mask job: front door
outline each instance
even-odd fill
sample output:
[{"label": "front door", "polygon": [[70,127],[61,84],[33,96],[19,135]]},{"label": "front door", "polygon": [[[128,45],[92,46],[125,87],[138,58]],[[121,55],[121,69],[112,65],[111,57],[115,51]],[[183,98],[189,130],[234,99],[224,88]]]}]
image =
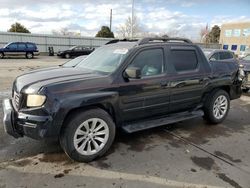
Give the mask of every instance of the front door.
[{"label": "front door", "polygon": [[167,82],[164,53],[164,48],[147,48],[139,51],[132,59],[128,66],[140,68],[141,72],[141,79],[134,79],[124,80],[124,82],[120,84],[119,88],[120,108],[122,112],[121,116],[124,122],[125,121],[137,120],[143,118],[148,118],[152,116],[159,115],[167,113],[169,108],[170,92],[166,86]]}]

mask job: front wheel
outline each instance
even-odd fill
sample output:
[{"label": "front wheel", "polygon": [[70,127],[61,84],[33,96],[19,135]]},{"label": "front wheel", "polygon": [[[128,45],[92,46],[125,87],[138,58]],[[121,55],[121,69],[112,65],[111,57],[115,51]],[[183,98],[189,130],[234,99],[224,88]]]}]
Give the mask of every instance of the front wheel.
[{"label": "front wheel", "polygon": [[60,143],[63,149],[68,156],[72,159],[76,161],[83,162],[89,162],[102,155],[105,154],[112,144],[115,137],[115,125],[112,119],[108,113],[100,109],[90,109],[92,110],[85,111],[71,117],[69,119],[66,123],[64,128],[60,136]]},{"label": "front wheel", "polygon": [[0,53],[0,59],[3,59],[4,57],[4,55],[1,51]]},{"label": "front wheel", "polygon": [[226,117],[230,108],[230,100],[229,96],[227,92],[223,90],[214,90],[208,97],[206,103],[205,101],[204,110],[204,119],[208,120],[210,123],[217,124],[222,122]]}]

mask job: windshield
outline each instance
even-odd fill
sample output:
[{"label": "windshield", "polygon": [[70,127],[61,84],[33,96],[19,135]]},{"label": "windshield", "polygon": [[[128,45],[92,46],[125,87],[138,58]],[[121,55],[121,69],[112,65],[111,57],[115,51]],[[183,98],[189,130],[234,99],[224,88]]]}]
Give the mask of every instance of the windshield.
[{"label": "windshield", "polygon": [[250,61],[250,55],[246,56],[241,59],[248,61]]},{"label": "windshield", "polygon": [[204,51],[205,56],[208,57],[211,53],[211,51]]},{"label": "windshield", "polygon": [[93,71],[99,72],[108,73],[108,74],[114,72],[124,59],[126,56],[128,52],[128,49],[123,47],[119,48],[118,46],[105,46],[99,48],[92,53],[85,59],[79,63],[76,67],[78,67],[86,69]]},{"label": "windshield", "polygon": [[213,51],[214,50],[210,49],[205,48],[207,49],[202,49],[206,57],[208,58]]},{"label": "windshield", "polygon": [[5,48],[10,44],[12,43],[7,43],[6,46],[5,44],[3,48]]},{"label": "windshield", "polygon": [[68,61],[61,66],[65,67],[74,67],[87,57],[87,55],[83,55],[85,56],[80,56],[71,60]]},{"label": "windshield", "polygon": [[72,46],[74,47],[70,47],[69,50],[73,50],[76,46]]}]

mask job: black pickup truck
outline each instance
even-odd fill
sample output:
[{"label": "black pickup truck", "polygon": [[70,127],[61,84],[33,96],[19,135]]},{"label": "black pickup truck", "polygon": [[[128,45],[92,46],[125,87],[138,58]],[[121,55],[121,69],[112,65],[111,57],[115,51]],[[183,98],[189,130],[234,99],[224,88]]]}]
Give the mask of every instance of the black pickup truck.
[{"label": "black pickup truck", "polygon": [[216,124],[222,122],[227,116],[230,106],[230,100],[236,99],[241,96],[241,82],[239,78],[238,64],[230,62],[208,62],[200,48],[187,39],[177,38],[145,38],[138,41],[119,41],[115,43],[106,45],[96,50],[89,56],[73,67],[65,66],[36,70],[17,77],[13,84],[12,99],[5,99],[3,103],[4,113],[4,126],[7,133],[17,138],[25,135],[34,139],[59,138],[62,148],[71,159],[85,162],[90,161],[104,154],[110,147],[115,137],[117,130],[121,129],[129,133],[154,127],[198,117],[202,117],[211,123]]}]

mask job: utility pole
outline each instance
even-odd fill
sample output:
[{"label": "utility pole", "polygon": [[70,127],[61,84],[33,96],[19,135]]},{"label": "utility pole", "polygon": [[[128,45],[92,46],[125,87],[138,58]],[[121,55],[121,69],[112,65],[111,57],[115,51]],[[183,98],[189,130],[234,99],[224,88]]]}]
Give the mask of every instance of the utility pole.
[{"label": "utility pole", "polygon": [[110,9],[110,32],[112,29],[111,30],[112,25],[112,9]]},{"label": "utility pole", "polygon": [[131,19],[131,40],[133,37],[133,28],[134,14],[134,0],[132,0],[132,10],[131,14],[132,12]]}]

